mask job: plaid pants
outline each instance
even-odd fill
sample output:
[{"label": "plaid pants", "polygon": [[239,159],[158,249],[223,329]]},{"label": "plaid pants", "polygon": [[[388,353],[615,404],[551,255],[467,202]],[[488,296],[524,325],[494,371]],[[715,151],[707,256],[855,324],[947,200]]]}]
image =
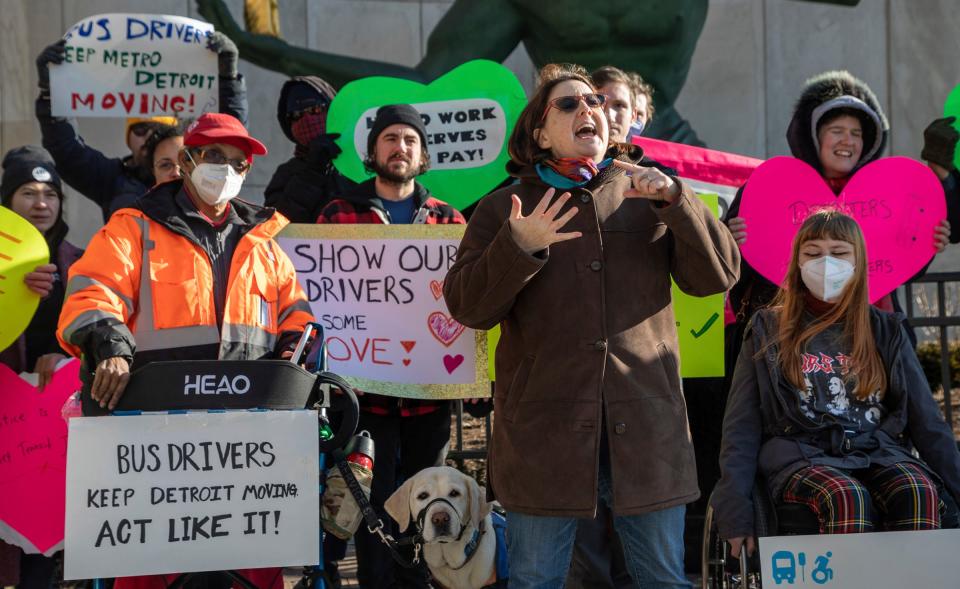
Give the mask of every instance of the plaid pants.
[{"label": "plaid pants", "polygon": [[[784,488],[783,500],[788,503],[799,503],[808,507],[817,515],[821,534],[833,534],[871,532],[876,529],[895,530],[927,530],[940,528],[941,504],[936,486],[927,473],[915,464],[904,462],[885,467],[875,467],[854,471],[846,471],[826,466],[809,466],[795,473]],[[882,521],[877,517],[882,514]]]}]

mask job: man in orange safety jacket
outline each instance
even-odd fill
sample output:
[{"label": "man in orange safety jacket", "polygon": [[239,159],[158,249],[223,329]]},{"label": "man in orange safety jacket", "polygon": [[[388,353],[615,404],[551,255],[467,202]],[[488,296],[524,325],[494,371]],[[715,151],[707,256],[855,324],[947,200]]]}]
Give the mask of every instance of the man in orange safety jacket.
[{"label": "man in orange safety jacket", "polygon": [[229,115],[210,113],[202,115],[187,129],[178,161],[183,177],[155,187],[129,208],[118,210],[91,241],[85,255],[72,267],[67,286],[67,295],[59,321],[58,337],[65,350],[83,359],[83,414],[101,414],[116,407],[132,370],[152,361],[187,359],[256,359],[281,357],[292,349],[312,314],[291,262],[273,239],[289,221],[273,210],[235,199],[255,155],[266,154],[264,145],[249,135],[241,123]]}]

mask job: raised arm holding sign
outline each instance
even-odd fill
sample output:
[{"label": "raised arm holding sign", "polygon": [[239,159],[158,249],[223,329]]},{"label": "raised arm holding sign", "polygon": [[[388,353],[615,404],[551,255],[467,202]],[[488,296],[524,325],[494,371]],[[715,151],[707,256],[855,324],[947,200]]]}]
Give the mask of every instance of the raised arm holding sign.
[{"label": "raised arm holding sign", "polygon": [[[147,140],[157,125],[176,125],[181,120],[219,109],[246,124],[247,106],[245,81],[237,71],[238,49],[228,37],[213,31],[208,23],[175,16],[126,14],[110,14],[89,17],[74,25],[61,40],[47,47],[37,59],[40,94],[36,102],[36,115],[40,125],[44,147],[50,151],[65,181],[101,207],[105,222],[116,209],[131,204],[156,182],[146,146]],[[125,139],[132,154],[123,158],[111,158],[86,144],[66,117],[73,116],[123,117],[127,119]]]}]

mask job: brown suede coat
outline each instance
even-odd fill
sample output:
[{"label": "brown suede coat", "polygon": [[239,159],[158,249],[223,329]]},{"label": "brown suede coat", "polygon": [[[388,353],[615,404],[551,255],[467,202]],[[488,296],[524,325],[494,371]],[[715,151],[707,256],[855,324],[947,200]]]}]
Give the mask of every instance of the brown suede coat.
[{"label": "brown suede coat", "polygon": [[503,333],[496,354],[495,425],[489,453],[489,479],[497,499],[509,510],[545,516],[593,517],[598,497],[598,472],[602,414],[605,409],[612,472],[614,512],[620,515],[640,514],[693,501],[699,497],[693,451],[680,381],[677,332],[671,301],[671,275],[684,292],[701,296],[725,291],[738,280],[739,251],[730,233],[686,186],[674,204],[661,208],[646,199],[623,197],[630,180],[620,169],[610,166],[584,188],[575,188],[567,207],[578,206],[579,212],[562,231],[582,231],[583,237],[560,243],[532,256],[521,251],[513,240],[508,221],[512,193],[521,197],[523,214],[530,214],[547,188],[532,168],[512,170],[522,183],[496,191],[480,202],[469,223],[455,263],[445,280],[444,293],[451,315],[470,328],[487,329],[500,324]]}]

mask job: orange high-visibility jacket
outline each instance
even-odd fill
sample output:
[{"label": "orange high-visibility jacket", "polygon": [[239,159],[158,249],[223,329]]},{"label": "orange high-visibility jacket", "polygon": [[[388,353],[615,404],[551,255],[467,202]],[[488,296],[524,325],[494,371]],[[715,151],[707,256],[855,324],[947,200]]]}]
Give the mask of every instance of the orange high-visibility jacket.
[{"label": "orange high-visibility jacket", "polygon": [[[181,182],[170,182],[149,193],[132,208],[118,210],[91,241],[84,256],[71,267],[57,335],[62,347],[73,355],[84,357],[84,376],[89,377],[99,362],[111,356],[132,357],[134,369],[150,361],[186,359],[256,359],[274,356],[297,338],[313,315],[289,258],[272,238],[289,222],[272,210],[235,200],[231,205],[248,226],[233,252],[223,311],[222,328],[218,330],[213,293],[213,273],[207,253],[185,231],[174,199]],[[85,382],[85,392],[92,382]]]}]

